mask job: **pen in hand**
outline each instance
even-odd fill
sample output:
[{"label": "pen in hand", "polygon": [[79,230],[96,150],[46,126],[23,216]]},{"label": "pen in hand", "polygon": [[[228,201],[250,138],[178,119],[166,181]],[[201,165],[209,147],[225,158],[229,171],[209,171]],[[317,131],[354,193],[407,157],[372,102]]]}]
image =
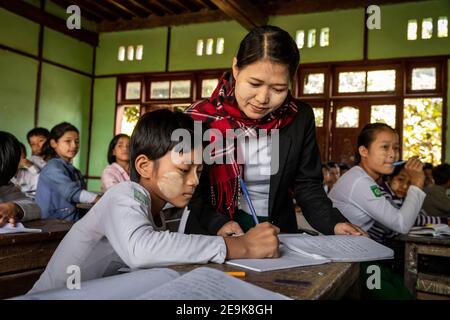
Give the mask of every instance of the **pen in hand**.
[{"label": "pen in hand", "polygon": [[255,225],[260,223],[257,217],[256,212],[251,201],[247,188],[244,182],[240,176],[239,177],[239,183],[240,183],[243,194],[247,202],[253,218]]}]

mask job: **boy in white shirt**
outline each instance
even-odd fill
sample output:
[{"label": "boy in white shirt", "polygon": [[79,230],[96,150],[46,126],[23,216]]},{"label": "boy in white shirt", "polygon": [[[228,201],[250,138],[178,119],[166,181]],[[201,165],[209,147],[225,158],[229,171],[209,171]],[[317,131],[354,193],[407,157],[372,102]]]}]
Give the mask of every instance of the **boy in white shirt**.
[{"label": "boy in white shirt", "polygon": [[64,287],[70,274],[66,273],[69,266],[76,265],[81,269],[81,281],[92,279],[113,274],[121,267],[146,268],[189,263],[223,263],[226,258],[269,258],[278,256],[278,228],[268,223],[261,223],[240,237],[228,237],[196,235],[188,235],[166,231],[164,218],[160,211],[169,203],[180,208],[186,207],[199,181],[202,165],[195,162],[196,156],[203,151],[201,143],[197,145],[191,142],[189,152],[181,152],[174,147],[180,143],[171,139],[173,131],[177,129],[185,129],[194,137],[194,122],[189,116],[167,110],[158,110],[144,115],[137,123],[131,139],[131,181],[120,183],[108,190],[96,205],[89,211],[87,215],[75,224],[57,248],[46,269],[29,293]]}]

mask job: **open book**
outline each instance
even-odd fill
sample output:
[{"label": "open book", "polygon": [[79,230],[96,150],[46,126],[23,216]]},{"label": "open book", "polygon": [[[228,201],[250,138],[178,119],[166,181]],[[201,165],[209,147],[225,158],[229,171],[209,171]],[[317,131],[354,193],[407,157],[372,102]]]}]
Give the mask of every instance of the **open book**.
[{"label": "open book", "polygon": [[103,300],[134,299],[143,300],[147,299],[156,300],[286,300],[291,299],[285,296],[259,287],[231,276],[221,271],[205,267],[200,267],[181,275],[172,269],[164,268],[148,269],[82,282],[80,289],[74,289],[70,290],[66,288],[50,290],[17,297],[13,299],[24,300],[83,300],[98,299]]},{"label": "open book", "polygon": [[342,235],[330,236],[312,236],[304,234],[281,234],[279,237],[281,244],[280,249],[281,257],[276,259],[243,259],[227,260],[227,264],[243,267],[252,270],[261,272],[289,268],[322,264],[332,262],[356,262],[391,259],[395,256],[393,250],[378,243],[366,237],[358,236],[346,236]]},{"label": "open book", "polygon": [[25,232],[30,233],[38,233],[43,231],[40,229],[36,229],[26,228],[22,223],[18,222],[17,222],[15,227],[11,224],[7,224],[2,227],[0,227],[0,234],[13,233],[21,233]]},{"label": "open book", "polygon": [[436,237],[445,236],[450,237],[450,228],[448,225],[444,224],[427,224],[427,225],[419,227],[414,227],[410,229],[409,235],[418,236],[432,236]]}]

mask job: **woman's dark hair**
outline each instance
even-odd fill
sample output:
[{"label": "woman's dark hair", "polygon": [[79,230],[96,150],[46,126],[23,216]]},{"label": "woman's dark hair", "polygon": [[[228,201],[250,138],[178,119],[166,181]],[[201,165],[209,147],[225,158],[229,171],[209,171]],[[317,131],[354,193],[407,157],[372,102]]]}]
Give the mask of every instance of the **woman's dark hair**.
[{"label": "woman's dark hair", "polygon": [[447,183],[449,181],[450,177],[450,165],[447,163],[443,163],[433,168],[432,173],[432,175],[436,185],[443,185]]},{"label": "woman's dark hair", "polygon": [[111,164],[115,162],[116,162],[116,157],[113,153],[116,146],[120,139],[125,137],[129,139],[131,138],[126,134],[119,134],[115,136],[114,136],[109,145],[107,156],[108,163]]},{"label": "woman's dark hair", "polygon": [[20,160],[21,152],[20,142],[16,138],[15,136],[9,133],[0,130],[0,186],[7,185],[14,175],[16,174]]},{"label": "woman's dark hair", "polygon": [[404,163],[400,165],[394,167],[394,171],[391,174],[383,176],[383,179],[384,181],[391,180],[395,177],[400,174],[400,173],[405,167],[406,163]]},{"label": "woman's dark hair", "polygon": [[20,142],[19,141],[21,151],[25,156],[26,157],[27,155],[26,148],[24,144]]},{"label": "woman's dark hair", "polygon": [[[167,109],[162,109],[144,114],[139,120],[136,125],[131,136],[130,147],[131,181],[139,182],[140,176],[135,167],[135,161],[139,155],[145,155],[151,160],[158,160],[175,147],[183,146],[185,151],[188,147],[190,151],[198,145],[202,145],[202,130],[199,132],[194,132],[194,120],[189,116],[180,112],[173,112]],[[189,135],[190,141],[184,141],[182,136],[173,137],[172,141],[172,133],[178,129],[185,129]],[[200,129],[203,127],[200,124]]]},{"label": "woman's dark hair", "polygon": [[48,129],[40,127],[38,127],[31,129],[27,134],[27,141],[30,142],[30,138],[34,136],[42,136],[46,138],[48,138],[50,133],[49,133]]},{"label": "woman's dark hair", "polygon": [[53,140],[58,141],[66,132],[70,132],[73,131],[79,133],[78,129],[74,126],[71,124],[67,122],[62,122],[51,129],[49,136],[47,140],[44,144],[42,150],[42,155],[43,159],[47,161],[55,157],[56,156],[56,152],[55,151],[51,146],[51,140]]},{"label": "woman's dark hair", "polygon": [[361,157],[359,153],[359,147],[362,146],[368,148],[375,139],[375,136],[377,132],[385,130],[389,130],[395,133],[396,133],[395,129],[384,123],[372,123],[364,126],[364,127],[358,136],[357,141],[357,145],[355,155],[355,164],[359,164],[361,160]]},{"label": "woman's dark hair", "polygon": [[267,59],[273,62],[289,66],[288,67],[290,78],[293,79],[298,68],[300,56],[298,48],[295,42],[288,32],[278,27],[269,25],[257,27],[250,31],[241,42],[236,58],[237,60],[237,67],[241,69],[253,63],[263,59]]}]

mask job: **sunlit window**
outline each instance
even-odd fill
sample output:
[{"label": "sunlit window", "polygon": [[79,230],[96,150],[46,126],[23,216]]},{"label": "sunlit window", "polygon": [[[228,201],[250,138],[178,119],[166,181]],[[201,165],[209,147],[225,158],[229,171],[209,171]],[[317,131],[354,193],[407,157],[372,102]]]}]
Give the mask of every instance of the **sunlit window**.
[{"label": "sunlit window", "polygon": [[315,118],[315,123],[316,127],[323,127],[324,117],[324,110],[323,108],[315,107],[314,106],[313,110]]},{"label": "sunlit window", "polygon": [[216,87],[218,83],[218,79],[203,79],[202,82],[201,86],[202,86],[201,94],[201,98],[209,98],[213,92]]},{"label": "sunlit window", "polygon": [[329,34],[330,28],[326,27],[327,28],[322,28],[320,34],[320,46],[322,47],[329,46]]},{"label": "sunlit window", "polygon": [[324,93],[324,81],[325,77],[324,73],[312,73],[307,75],[304,79],[304,83],[303,92],[305,94],[320,94]]},{"label": "sunlit window", "polygon": [[191,94],[191,81],[189,80],[178,80],[176,81],[172,81],[171,85],[171,89],[170,98],[189,98]]},{"label": "sunlit window", "polygon": [[138,45],[136,48],[136,57],[135,55],[136,60],[142,60],[143,56],[143,52],[144,46],[142,45]]},{"label": "sunlit window", "polygon": [[210,38],[208,40],[207,38],[206,47],[206,55],[211,55],[213,54],[214,40],[215,39]]},{"label": "sunlit window", "polygon": [[164,99],[169,98],[169,95],[170,81],[164,81],[160,82],[152,82],[151,85],[151,91],[150,98],[153,99]]},{"label": "sunlit window", "polygon": [[314,29],[312,29],[308,31],[307,47],[310,48],[314,47],[316,43],[316,30]]},{"label": "sunlit window", "polygon": [[346,107],[341,107],[337,109],[336,122],[336,128],[358,128],[359,126],[359,109],[356,107],[348,106],[344,106]]},{"label": "sunlit window", "polygon": [[422,20],[422,29],[421,38],[424,39],[428,39],[432,38],[433,28],[433,19],[431,18],[427,18]]},{"label": "sunlit window", "polygon": [[413,156],[418,156],[422,157],[422,162],[429,162],[435,164],[441,163],[442,157],[442,108],[443,102],[442,98],[421,98],[417,99],[404,99],[403,140],[403,158],[407,159]]},{"label": "sunlit window", "polygon": [[127,82],[126,84],[125,99],[129,100],[130,99],[138,99],[140,98],[141,88],[141,82]]},{"label": "sunlit window", "polygon": [[417,35],[418,27],[417,20],[413,19],[408,21],[407,32],[407,40],[415,40],[417,39]]},{"label": "sunlit window", "polygon": [[376,71],[367,71],[367,91],[371,92],[388,91],[395,91],[396,70],[378,70]]},{"label": "sunlit window", "polygon": [[338,91],[342,93],[344,93],[349,92],[347,93],[356,92],[365,92],[366,72],[364,71],[360,72],[340,72],[339,75],[339,84]]},{"label": "sunlit window", "polygon": [[134,46],[128,46],[127,49],[127,60],[132,61],[134,60]]},{"label": "sunlit window", "polygon": [[297,30],[296,35],[296,43],[298,48],[300,49],[304,47],[305,37],[305,32],[302,30]]},{"label": "sunlit window", "polygon": [[224,50],[224,38],[217,38],[216,45],[216,54],[223,54]]},{"label": "sunlit window", "polygon": [[123,133],[128,134],[130,137],[131,135],[140,115],[140,110],[139,105],[127,105],[121,110],[123,111],[120,132]]},{"label": "sunlit window", "polygon": [[198,39],[200,40],[197,40],[196,53],[197,56],[202,56],[203,54],[204,41],[202,39]]},{"label": "sunlit window", "polygon": [[447,17],[439,17],[438,20],[438,35],[436,35],[440,38],[448,37],[448,21]]},{"label": "sunlit window", "polygon": [[125,56],[126,50],[124,46],[120,46],[118,49],[118,61],[123,61],[125,60]]},{"label": "sunlit window", "polygon": [[436,68],[432,67],[430,68],[414,68],[412,71],[412,90],[432,90],[436,89]]},{"label": "sunlit window", "polygon": [[370,122],[373,123],[379,122],[387,124],[393,128],[395,128],[396,120],[396,105],[372,105],[371,108],[371,115],[370,113],[371,118]]}]

